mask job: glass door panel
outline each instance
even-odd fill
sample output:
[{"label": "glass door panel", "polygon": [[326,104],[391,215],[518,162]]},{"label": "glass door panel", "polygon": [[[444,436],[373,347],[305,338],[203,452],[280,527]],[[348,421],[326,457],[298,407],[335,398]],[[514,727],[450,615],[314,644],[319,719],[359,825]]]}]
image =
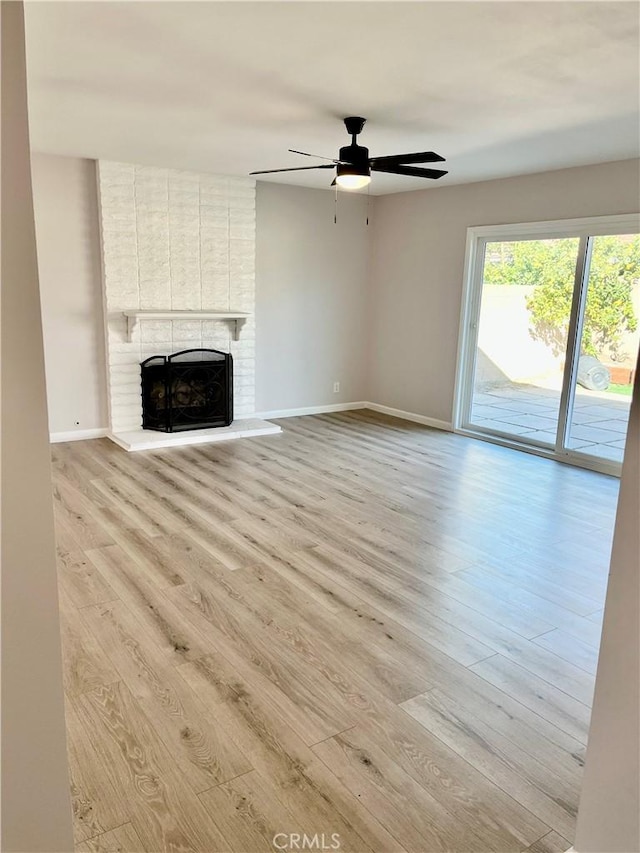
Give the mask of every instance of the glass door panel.
[{"label": "glass door panel", "polygon": [[640,235],[591,236],[585,298],[578,315],[579,345],[576,352],[577,364],[573,386],[570,390],[565,446],[567,450],[600,459],[622,462],[640,337],[637,318],[640,314]]},{"label": "glass door panel", "polygon": [[506,436],[521,442],[552,447],[556,445],[569,324],[574,290],[580,238],[556,238],[499,242],[486,242],[482,270],[480,306],[476,330],[473,378],[465,426],[474,430]]}]

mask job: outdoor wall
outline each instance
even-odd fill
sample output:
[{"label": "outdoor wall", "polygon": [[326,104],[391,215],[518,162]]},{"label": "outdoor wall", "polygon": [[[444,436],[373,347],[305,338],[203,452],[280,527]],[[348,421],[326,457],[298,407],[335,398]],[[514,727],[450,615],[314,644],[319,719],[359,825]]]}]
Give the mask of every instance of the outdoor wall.
[{"label": "outdoor wall", "polygon": [[95,162],[90,160],[35,154],[32,159],[36,231],[45,349],[45,361],[50,432],[61,437],[70,432],[103,429],[107,423],[106,380]]},{"label": "outdoor wall", "polygon": [[14,0],[0,4],[2,135],[2,173],[1,177],[2,233],[1,279],[2,287],[2,579],[1,623],[2,627],[2,761],[1,770],[2,824],[0,845],[4,853],[69,853],[73,848],[69,783],[67,766],[51,484],[43,352],[31,182],[24,49],[23,5]]},{"label": "outdoor wall", "polygon": [[640,373],[637,373],[626,444],[614,537],[593,708],[574,848],[579,853],[634,853],[640,849],[640,726],[640,538],[638,532],[640,513]]},{"label": "outdoor wall", "polygon": [[378,403],[451,423],[452,414],[467,228],[476,225],[489,225],[638,212],[639,160],[631,160],[471,184],[431,188],[427,190],[383,196],[376,199],[371,251],[371,289],[372,307],[369,352],[369,399]]},{"label": "outdoor wall", "polygon": [[525,382],[552,378],[561,383],[564,357],[555,355],[550,347],[530,336],[531,316],[525,302],[536,287],[525,285],[492,285],[484,284],[483,288],[478,337],[478,358],[476,367],[475,388],[479,390],[509,381]]},{"label": "outdoor wall", "polygon": [[[256,376],[257,408],[259,412],[336,404],[366,399],[365,366],[368,327],[367,306],[368,249],[371,227],[366,225],[367,205],[366,195],[339,195],[338,222],[334,224],[334,193],[259,182],[257,197],[257,299]],[[333,393],[333,384],[340,381],[340,393]]]},{"label": "outdoor wall", "polygon": [[[527,300],[536,289],[533,285],[484,284],[478,333],[478,358],[476,366],[475,388],[481,390],[485,387],[501,384],[506,380],[514,382],[551,382],[553,386],[561,387],[565,356],[560,352],[556,353],[550,345],[532,336],[532,315],[527,306]],[[615,360],[609,349],[604,348],[598,354],[599,360],[611,367],[620,366],[632,371],[635,367],[640,341],[640,327],[633,331],[625,330],[620,336],[620,343]],[[640,318],[640,282],[634,281],[629,290],[635,316]]]}]

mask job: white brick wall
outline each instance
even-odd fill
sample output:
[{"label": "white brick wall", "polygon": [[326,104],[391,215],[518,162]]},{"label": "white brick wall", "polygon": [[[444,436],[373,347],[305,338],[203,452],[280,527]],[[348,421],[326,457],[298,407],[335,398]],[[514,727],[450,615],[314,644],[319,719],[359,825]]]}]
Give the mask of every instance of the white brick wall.
[{"label": "white brick wall", "polygon": [[[253,414],[255,406],[255,180],[208,175],[104,161],[97,162],[103,254],[103,276],[111,430],[116,433],[141,427],[140,362],[149,356],[197,347],[213,348],[232,353],[234,360],[234,415]],[[135,308],[165,310],[236,310],[252,314],[242,326],[238,343],[232,340],[232,326],[224,321],[196,320],[140,321],[133,341],[128,343],[122,311]]]}]

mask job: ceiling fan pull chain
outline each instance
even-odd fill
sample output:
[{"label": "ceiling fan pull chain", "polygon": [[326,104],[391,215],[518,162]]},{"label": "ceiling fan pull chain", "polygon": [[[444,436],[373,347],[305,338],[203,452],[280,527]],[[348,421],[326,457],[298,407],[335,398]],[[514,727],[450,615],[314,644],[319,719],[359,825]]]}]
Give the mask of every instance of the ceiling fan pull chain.
[{"label": "ceiling fan pull chain", "polygon": [[336,183],[335,188],[335,192],[334,213],[334,224],[337,224],[337,219],[338,197],[338,187]]},{"label": "ceiling fan pull chain", "polygon": [[369,216],[370,194],[370,185],[371,184],[367,185],[367,198],[366,219],[366,224],[368,227],[369,223]]}]

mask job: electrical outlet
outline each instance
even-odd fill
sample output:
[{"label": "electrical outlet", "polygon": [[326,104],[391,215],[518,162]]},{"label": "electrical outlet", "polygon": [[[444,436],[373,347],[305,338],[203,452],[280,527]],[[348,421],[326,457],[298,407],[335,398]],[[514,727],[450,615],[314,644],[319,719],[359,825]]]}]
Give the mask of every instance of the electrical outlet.
[{"label": "electrical outlet", "polygon": [[339,393],[340,391],[340,382],[334,382],[333,387],[333,393]]}]

